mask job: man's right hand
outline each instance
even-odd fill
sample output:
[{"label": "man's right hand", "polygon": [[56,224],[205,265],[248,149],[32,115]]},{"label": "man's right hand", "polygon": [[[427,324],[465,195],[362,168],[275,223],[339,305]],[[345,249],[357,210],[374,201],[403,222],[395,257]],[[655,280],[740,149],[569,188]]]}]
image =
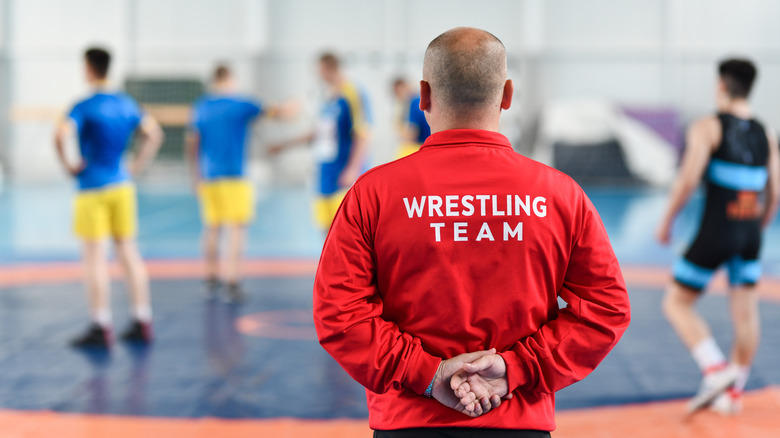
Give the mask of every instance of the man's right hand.
[{"label": "man's right hand", "polygon": [[501,400],[507,400],[513,397],[509,390],[508,385],[506,364],[502,356],[495,354],[495,350],[493,349],[475,360],[463,364],[460,371],[456,372],[450,380],[451,388],[455,395],[459,397],[461,406],[468,411],[475,406],[495,408],[501,405]]},{"label": "man's right hand", "polygon": [[[466,353],[441,362],[434,378],[432,396],[443,405],[460,412],[471,417],[477,417],[486,413],[495,407],[492,403],[495,399],[488,398],[484,400],[480,400],[475,397],[469,399],[470,395],[466,394],[462,397],[455,394],[452,383],[453,376],[463,373],[465,366],[473,362],[480,363],[479,359],[488,355],[495,356],[496,349]],[[500,404],[500,396],[497,403]]]}]

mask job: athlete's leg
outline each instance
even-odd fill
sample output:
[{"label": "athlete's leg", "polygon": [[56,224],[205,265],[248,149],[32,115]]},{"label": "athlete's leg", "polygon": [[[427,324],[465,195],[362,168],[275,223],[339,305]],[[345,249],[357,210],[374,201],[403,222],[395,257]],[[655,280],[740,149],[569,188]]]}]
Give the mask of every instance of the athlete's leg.
[{"label": "athlete's leg", "polygon": [[710,405],[717,398],[733,385],[736,379],[736,370],[732,367],[728,367],[725,357],[712,336],[708,325],[695,308],[700,292],[674,282],[668,289],[663,302],[664,312],[668,320],[692,355],[703,374],[703,380],[697,393],[690,401],[688,405],[688,412],[692,413]]},{"label": "athlete's leg", "polygon": [[246,294],[242,288],[240,283],[241,277],[241,264],[245,245],[246,235],[246,226],[241,224],[232,224],[227,226],[228,232],[228,246],[224,271],[225,281],[227,285],[227,299],[231,302],[238,303],[246,300]]},{"label": "athlete's leg", "polygon": [[758,295],[754,286],[739,286],[733,288],[730,298],[730,304],[735,336],[732,352],[732,361],[739,366],[748,366],[752,363],[758,347],[760,336],[760,319],[758,305]]},{"label": "athlete's leg", "polygon": [[105,239],[83,239],[82,244],[84,279],[91,313],[92,323],[86,332],[71,340],[70,345],[77,347],[109,347],[113,339],[113,334],[110,301],[110,283],[107,256],[107,247]]},{"label": "athlete's leg", "polygon": [[732,393],[732,398],[737,402],[732,410],[732,414],[739,411],[739,398],[744,389],[748,379],[750,371],[760,340],[760,318],[758,302],[758,294],[754,285],[733,287],[730,299],[731,310],[735,334],[732,352],[732,362],[737,370],[737,378]]},{"label": "athlete's leg", "polygon": [[203,242],[206,267],[206,277],[208,281],[214,281],[218,280],[220,276],[219,267],[219,246],[220,242],[221,228],[215,225],[205,225],[203,231]]},{"label": "athlete's leg", "polygon": [[152,321],[152,311],[150,298],[148,273],[144,262],[141,256],[134,238],[115,239],[116,252],[123,268],[126,284],[129,292],[132,309],[133,320],[121,336],[124,341],[149,343],[153,340]]},{"label": "athlete's leg", "polygon": [[673,282],[667,289],[662,305],[664,314],[671,325],[684,344],[688,349],[692,349],[703,341],[711,337],[711,332],[707,323],[695,309],[695,305],[699,298],[701,293],[695,290]]},{"label": "athlete's leg", "polygon": [[151,307],[148,274],[143,260],[138,249],[136,241],[132,238],[126,239],[116,239],[115,243],[117,255],[121,263],[130,297],[133,315],[136,320],[143,322],[149,322],[151,319]]},{"label": "athlete's leg", "polygon": [[84,280],[89,302],[90,311],[93,322],[105,328],[111,327],[110,287],[110,283],[106,240],[100,240],[84,240],[82,243],[82,249],[84,276]]},{"label": "athlete's leg", "polygon": [[711,409],[723,415],[732,415],[740,413],[742,406],[741,397],[748,379],[752,363],[758,347],[760,335],[760,325],[757,293],[754,286],[732,286],[730,301],[730,307],[735,334],[731,357],[731,361],[737,377],[733,386],[725,393],[714,400]]},{"label": "athlete's leg", "polygon": [[243,225],[234,225],[227,226],[228,234],[228,244],[224,274],[225,282],[230,285],[234,285],[240,283],[241,277],[241,264],[245,245],[246,235],[246,227]]}]

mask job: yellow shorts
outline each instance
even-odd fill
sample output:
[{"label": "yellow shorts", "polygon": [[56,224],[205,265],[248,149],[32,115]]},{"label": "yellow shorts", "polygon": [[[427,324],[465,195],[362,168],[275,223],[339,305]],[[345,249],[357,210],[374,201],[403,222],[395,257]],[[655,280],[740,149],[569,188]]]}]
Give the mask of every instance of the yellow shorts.
[{"label": "yellow shorts", "polygon": [[397,158],[402,158],[412,154],[412,153],[417,152],[420,148],[422,144],[411,142],[408,142],[401,144],[398,151]]},{"label": "yellow shorts", "polygon": [[137,231],[137,202],[134,184],[126,183],[98,189],[81,191],[75,198],[74,207],[74,231],[77,236],[86,240],[101,240],[110,236],[116,239],[124,239],[134,237]]},{"label": "yellow shorts", "polygon": [[315,200],[313,209],[314,211],[314,218],[317,225],[326,230],[329,229],[339,207],[346,193],[346,189],[328,196],[321,195]]},{"label": "yellow shorts", "polygon": [[253,188],[249,182],[242,179],[222,179],[202,182],[199,187],[199,193],[202,219],[204,224],[208,226],[235,225],[244,225],[250,222],[254,217]]}]

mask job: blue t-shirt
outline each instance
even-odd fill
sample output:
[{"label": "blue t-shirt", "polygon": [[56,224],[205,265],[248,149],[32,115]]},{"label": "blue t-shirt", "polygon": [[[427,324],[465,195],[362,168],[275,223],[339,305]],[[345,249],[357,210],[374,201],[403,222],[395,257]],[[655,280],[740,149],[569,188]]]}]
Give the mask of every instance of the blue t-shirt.
[{"label": "blue t-shirt", "polygon": [[235,96],[217,95],[207,95],[200,98],[194,106],[192,127],[198,131],[200,139],[199,156],[199,165],[202,178],[209,180],[223,178],[236,178],[244,176],[244,167],[246,152],[247,133],[250,122],[263,112],[260,102]]},{"label": "blue t-shirt", "polygon": [[124,93],[97,92],[92,96],[76,104],[67,116],[75,123],[78,134],[80,152],[86,166],[77,176],[78,184],[80,190],[94,189],[129,180],[129,174],[122,162],[122,157],[131,136],[141,121],[143,114],[136,102]]},{"label": "blue t-shirt", "polygon": [[360,90],[352,84],[345,84],[338,95],[327,101],[323,107],[317,125],[314,146],[315,154],[320,164],[320,193],[325,196],[331,195],[343,188],[339,186],[338,180],[349,160],[353,145],[355,135],[364,135],[371,120],[371,116],[367,96]]},{"label": "blue t-shirt", "polygon": [[424,143],[427,138],[431,135],[431,130],[423,112],[420,108],[420,97],[418,96],[411,100],[408,113],[408,123],[417,128],[418,136],[417,134],[416,142],[420,144]]}]

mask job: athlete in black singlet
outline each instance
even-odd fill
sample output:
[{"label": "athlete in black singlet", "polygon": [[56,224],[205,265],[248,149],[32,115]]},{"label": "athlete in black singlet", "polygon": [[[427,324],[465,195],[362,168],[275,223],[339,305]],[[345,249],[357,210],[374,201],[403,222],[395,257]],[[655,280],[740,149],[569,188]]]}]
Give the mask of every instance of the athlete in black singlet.
[{"label": "athlete in black singlet", "polygon": [[[748,60],[731,59],[720,63],[717,91],[718,115],[697,120],[688,131],[686,149],[668,207],[658,230],[658,239],[663,243],[669,243],[672,221],[704,178],[706,185],[705,208],[698,234],[686,253],[674,266],[674,281],[668,288],[663,305],[665,315],[693,356],[704,376],[700,390],[688,405],[689,414],[708,407],[725,414],[737,414],[741,405],[741,396],[758,344],[758,301],[755,286],[761,274],[759,259],[762,230],[774,217],[780,193],[780,163],[776,136],[754,119],[747,99],[756,75],[755,66]],[[731,293],[731,304],[735,334],[730,365],[716,343],[706,322],[695,310],[694,305],[717,269],[722,266],[727,266]]]},{"label": "athlete in black singlet", "polygon": [[758,258],[761,241],[761,222],[763,210],[762,198],[768,177],[767,168],[769,145],[765,128],[755,120],[742,119],[730,114],[719,114],[718,119],[721,126],[721,142],[711,159],[704,178],[706,182],[706,197],[704,213],[697,237],[683,257],[674,267],[674,277],[677,282],[694,290],[702,290],[716,269],[725,263],[728,267],[729,281],[732,286],[753,285],[758,281],[761,271]]}]

